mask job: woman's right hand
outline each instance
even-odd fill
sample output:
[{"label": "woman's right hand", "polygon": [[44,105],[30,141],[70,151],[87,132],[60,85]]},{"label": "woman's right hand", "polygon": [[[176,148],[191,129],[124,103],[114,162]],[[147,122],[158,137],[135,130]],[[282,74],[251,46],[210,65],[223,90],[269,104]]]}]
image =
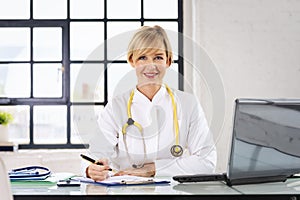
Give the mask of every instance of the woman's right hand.
[{"label": "woman's right hand", "polygon": [[101,163],[103,165],[96,164],[92,164],[87,167],[86,172],[86,176],[89,178],[93,179],[95,181],[101,181],[105,180],[108,176],[108,173],[110,168],[108,164],[108,160],[106,159],[101,159],[97,161],[97,163]]}]

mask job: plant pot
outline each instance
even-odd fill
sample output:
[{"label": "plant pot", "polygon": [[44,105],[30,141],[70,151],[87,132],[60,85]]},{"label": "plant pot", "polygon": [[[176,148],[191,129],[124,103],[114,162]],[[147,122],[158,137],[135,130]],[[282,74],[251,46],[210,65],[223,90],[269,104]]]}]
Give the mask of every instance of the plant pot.
[{"label": "plant pot", "polygon": [[8,134],[8,125],[4,126],[5,125],[0,125],[0,142],[8,142],[9,139]]}]

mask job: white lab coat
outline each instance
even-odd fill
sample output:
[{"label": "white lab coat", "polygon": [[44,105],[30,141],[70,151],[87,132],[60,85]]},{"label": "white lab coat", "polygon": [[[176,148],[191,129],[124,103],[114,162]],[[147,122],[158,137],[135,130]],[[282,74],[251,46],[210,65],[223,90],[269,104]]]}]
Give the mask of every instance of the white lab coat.
[{"label": "white lab coat", "polygon": [[[170,153],[170,149],[175,143],[175,135],[173,119],[173,110],[171,98],[163,85],[151,101],[136,89],[134,95],[131,107],[132,118],[143,126],[144,141],[146,148],[144,148],[141,132],[134,126],[128,126],[127,131],[126,138],[129,156],[127,154],[123,139],[122,128],[127,121],[127,104],[131,90],[125,93],[112,99],[103,110],[98,121],[100,130],[95,138],[91,141],[89,152],[93,158],[108,158],[112,167],[120,170],[132,167],[133,164],[141,164],[151,162],[155,162],[156,172],[156,176],[172,176],[182,174],[214,173],[216,165],[216,149],[203,110],[194,95],[177,90],[172,90],[176,101],[179,126],[179,143],[185,149],[183,157],[175,157]],[[85,172],[88,163],[85,163],[82,170]]]}]

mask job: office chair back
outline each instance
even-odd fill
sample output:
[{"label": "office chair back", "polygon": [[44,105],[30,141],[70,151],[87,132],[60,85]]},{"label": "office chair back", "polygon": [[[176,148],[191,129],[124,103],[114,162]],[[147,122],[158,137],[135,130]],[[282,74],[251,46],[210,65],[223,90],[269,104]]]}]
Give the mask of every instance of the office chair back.
[{"label": "office chair back", "polygon": [[7,170],[6,169],[5,165],[2,159],[0,157],[0,188],[0,192],[1,194],[0,199],[7,200],[13,200],[12,192],[11,191],[11,187],[9,179]]}]

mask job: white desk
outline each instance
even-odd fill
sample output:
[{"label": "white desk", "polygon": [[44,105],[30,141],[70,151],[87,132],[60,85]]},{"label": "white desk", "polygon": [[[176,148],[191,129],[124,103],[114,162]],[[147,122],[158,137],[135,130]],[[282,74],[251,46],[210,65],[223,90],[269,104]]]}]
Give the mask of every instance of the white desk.
[{"label": "white desk", "polygon": [[254,195],[261,194],[267,195],[268,194],[283,194],[281,195],[287,194],[291,194],[300,195],[300,178],[293,178],[289,179],[285,182],[279,182],[269,183],[259,184],[239,185],[232,187],[234,188],[242,194]]},{"label": "white desk", "polygon": [[286,182],[282,182],[261,184],[243,185],[231,187],[228,186],[222,182],[205,182],[199,183],[179,184],[173,180],[170,185],[153,185],[131,186],[120,186],[108,187],[97,185],[82,183],[80,187],[57,187],[56,185],[18,184],[12,184],[12,190],[15,200],[33,200],[37,199],[41,200],[56,199],[70,199],[74,200],[81,199],[139,199],[147,200],[160,199],[170,200],[176,199],[228,199],[232,200],[237,199],[284,199],[300,199],[300,179],[291,179]]}]

